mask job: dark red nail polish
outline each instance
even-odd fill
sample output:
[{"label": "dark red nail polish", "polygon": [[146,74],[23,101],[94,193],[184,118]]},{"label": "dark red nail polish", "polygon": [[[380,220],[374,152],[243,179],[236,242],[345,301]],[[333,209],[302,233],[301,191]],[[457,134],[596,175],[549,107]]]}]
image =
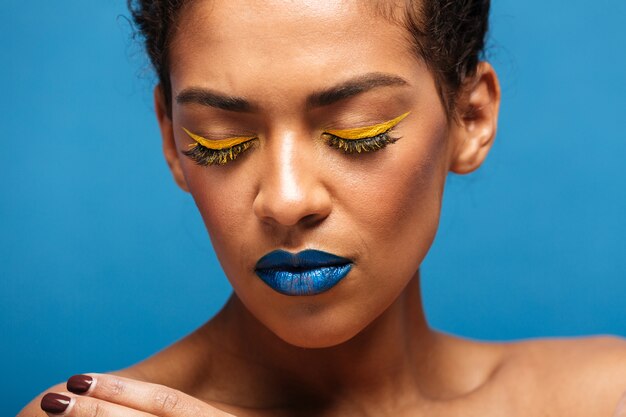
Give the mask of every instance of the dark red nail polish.
[{"label": "dark red nail polish", "polygon": [[71,398],[60,394],[52,393],[48,393],[42,398],[41,403],[41,409],[46,412],[54,414],[60,414],[66,411],[70,403]]},{"label": "dark red nail polish", "polygon": [[85,375],[75,375],[68,379],[66,386],[69,391],[76,394],[83,394],[87,392],[91,387],[93,382],[93,378],[89,376]]}]

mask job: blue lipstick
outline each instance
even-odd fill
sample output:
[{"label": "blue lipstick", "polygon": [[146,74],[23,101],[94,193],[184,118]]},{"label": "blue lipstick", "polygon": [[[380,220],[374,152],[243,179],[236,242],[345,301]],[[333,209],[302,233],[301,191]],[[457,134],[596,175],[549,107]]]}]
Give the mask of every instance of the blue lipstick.
[{"label": "blue lipstick", "polygon": [[275,250],[265,255],[259,259],[255,267],[256,274],[270,287],[281,294],[294,296],[307,295],[315,295],[329,290],[348,274],[352,267],[352,262],[348,259],[324,252],[315,250],[305,250],[295,254],[281,250]]}]

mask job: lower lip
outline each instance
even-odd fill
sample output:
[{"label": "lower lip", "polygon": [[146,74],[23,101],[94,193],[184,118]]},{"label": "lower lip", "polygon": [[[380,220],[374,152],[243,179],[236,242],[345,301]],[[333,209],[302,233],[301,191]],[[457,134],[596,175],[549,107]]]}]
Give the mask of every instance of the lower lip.
[{"label": "lower lip", "polygon": [[319,267],[310,269],[298,270],[276,269],[264,269],[256,270],[256,274],[270,287],[281,294],[293,296],[306,296],[319,294],[329,290],[340,282],[351,270],[353,264],[345,264],[343,265]]}]

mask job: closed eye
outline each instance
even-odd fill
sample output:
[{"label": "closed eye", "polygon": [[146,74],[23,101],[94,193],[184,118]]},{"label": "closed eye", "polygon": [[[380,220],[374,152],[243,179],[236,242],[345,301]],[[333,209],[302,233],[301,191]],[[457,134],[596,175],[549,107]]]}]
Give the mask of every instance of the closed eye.
[{"label": "closed eye", "polygon": [[387,122],[375,125],[352,129],[340,130],[328,130],[323,133],[323,136],[331,147],[341,150],[349,154],[375,151],[379,150],[400,139],[399,137],[393,137],[389,134],[395,126],[407,116],[411,112],[407,112]]},{"label": "closed eye", "polygon": [[255,136],[245,137],[236,137],[219,140],[211,140],[195,134],[184,128],[185,133],[195,142],[190,144],[188,150],[183,151],[183,154],[187,156],[197,164],[202,166],[215,165],[223,165],[235,159],[242,153],[252,146],[254,142],[257,138]]}]

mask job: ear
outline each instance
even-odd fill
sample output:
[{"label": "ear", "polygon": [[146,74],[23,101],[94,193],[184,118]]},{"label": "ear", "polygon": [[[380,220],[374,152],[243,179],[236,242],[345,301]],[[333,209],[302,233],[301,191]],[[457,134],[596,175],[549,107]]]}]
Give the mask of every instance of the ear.
[{"label": "ear", "polygon": [[467,82],[457,103],[457,119],[453,122],[452,135],[452,150],[449,167],[450,171],[459,174],[467,174],[477,169],[484,161],[493,143],[496,134],[499,108],[501,97],[500,86],[494,69],[488,62],[481,62],[474,77]]},{"label": "ear", "polygon": [[161,86],[157,85],[154,90],[154,99],[155,109],[162,137],[162,147],[165,158],[175,180],[179,187],[185,191],[190,192],[182,170],[179,156],[175,142],[172,119],[167,110],[165,99]]}]

